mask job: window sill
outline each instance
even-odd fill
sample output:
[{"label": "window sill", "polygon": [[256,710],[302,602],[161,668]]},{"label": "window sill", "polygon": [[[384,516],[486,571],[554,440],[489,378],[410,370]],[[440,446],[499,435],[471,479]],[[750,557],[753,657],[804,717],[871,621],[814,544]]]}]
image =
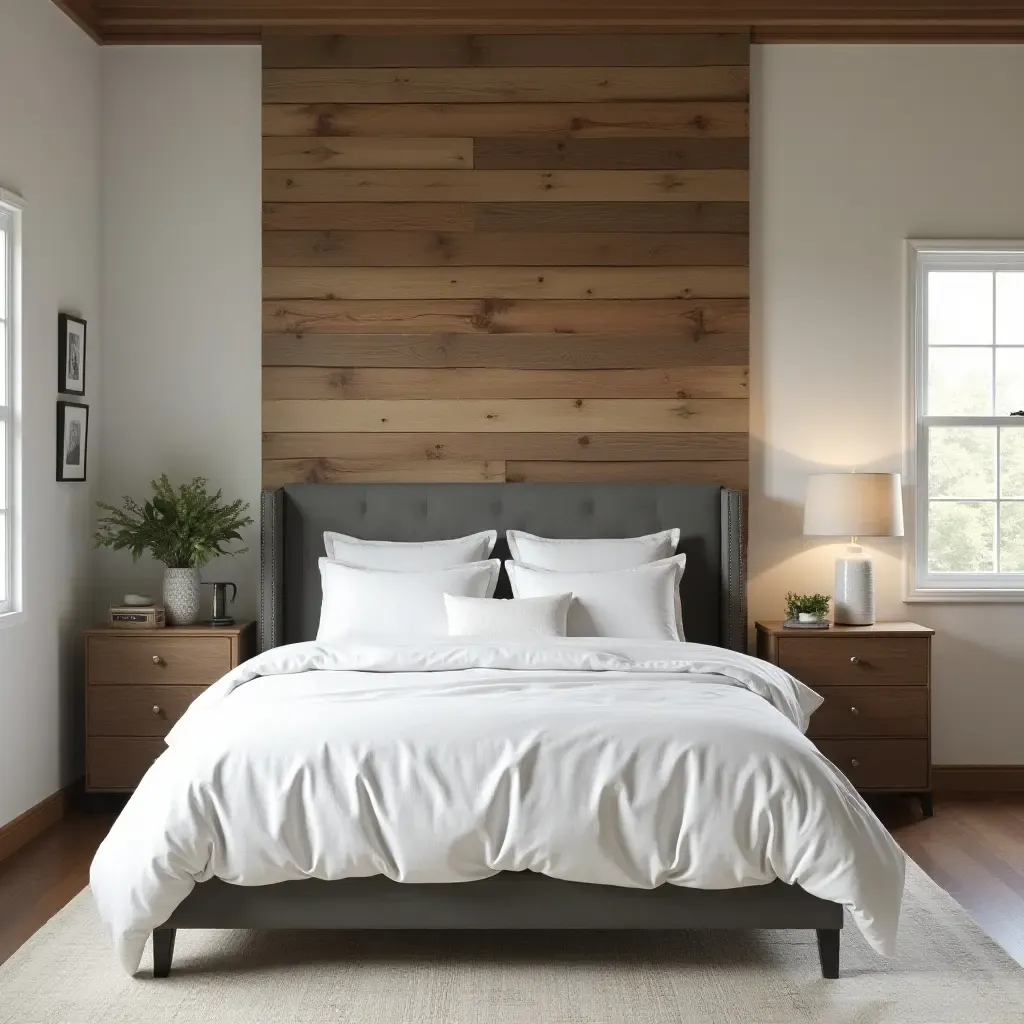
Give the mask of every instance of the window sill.
[{"label": "window sill", "polygon": [[1024,602],[1024,589],[988,589],[982,590],[960,589],[944,589],[940,590],[915,590],[903,598],[905,604],[952,603],[988,603],[1011,604]]},{"label": "window sill", "polygon": [[25,620],[25,613],[22,609],[18,611],[12,611],[4,613],[0,613],[0,631],[22,624]]}]

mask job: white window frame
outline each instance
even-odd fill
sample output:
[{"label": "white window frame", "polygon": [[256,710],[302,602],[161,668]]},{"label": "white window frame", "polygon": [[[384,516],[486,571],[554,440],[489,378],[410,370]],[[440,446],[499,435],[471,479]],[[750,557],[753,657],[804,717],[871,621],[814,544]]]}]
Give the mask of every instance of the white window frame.
[{"label": "white window frame", "polygon": [[6,424],[4,457],[6,505],[2,541],[6,551],[6,599],[0,600],[0,627],[19,622],[23,614],[22,595],[21,490],[21,384],[20,365],[22,309],[22,224],[24,201],[16,194],[0,187],[0,217],[5,223],[7,243],[5,280],[0,281],[0,287],[6,288],[6,351],[7,395],[0,393],[0,420]]},{"label": "white window frame", "polygon": [[[1012,269],[1024,272],[1024,241],[911,240],[907,244],[908,267],[907,286],[907,338],[908,362],[906,459],[904,469],[909,492],[908,547],[906,594],[907,601],[962,602],[1024,602],[1024,573],[956,574],[928,572],[927,550],[928,494],[928,426],[993,426],[1024,429],[1024,417],[998,416],[964,417],[925,416],[928,366],[926,305],[928,272],[934,270],[984,270]],[[997,449],[997,497],[998,501],[998,453]]]}]

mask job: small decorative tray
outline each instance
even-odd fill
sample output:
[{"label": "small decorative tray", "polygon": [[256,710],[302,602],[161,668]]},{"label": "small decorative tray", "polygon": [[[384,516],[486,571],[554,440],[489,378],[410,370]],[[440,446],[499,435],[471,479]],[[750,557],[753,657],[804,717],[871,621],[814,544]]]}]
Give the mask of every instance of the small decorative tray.
[{"label": "small decorative tray", "polygon": [[815,630],[826,630],[830,628],[830,624],[828,621],[818,622],[804,622],[794,619],[790,619],[783,622],[783,628],[792,629]]}]

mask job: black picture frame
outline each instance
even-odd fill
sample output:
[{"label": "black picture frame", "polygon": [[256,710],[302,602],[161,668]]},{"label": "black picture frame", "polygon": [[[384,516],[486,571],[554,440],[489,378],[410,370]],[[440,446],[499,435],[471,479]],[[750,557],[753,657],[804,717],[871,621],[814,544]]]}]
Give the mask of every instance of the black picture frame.
[{"label": "black picture frame", "polygon": [[58,392],[62,394],[85,396],[85,390],[87,323],[84,319],[65,313],[59,313],[58,318]]},{"label": "black picture frame", "polygon": [[[89,406],[83,403],[57,401],[56,461],[56,481],[61,482],[85,482],[87,465]],[[84,415],[73,414],[73,420],[69,423],[68,415],[70,410],[84,410]],[[77,469],[69,475],[69,468],[81,467],[81,476],[77,475]],[[76,437],[74,423],[80,424]]]}]

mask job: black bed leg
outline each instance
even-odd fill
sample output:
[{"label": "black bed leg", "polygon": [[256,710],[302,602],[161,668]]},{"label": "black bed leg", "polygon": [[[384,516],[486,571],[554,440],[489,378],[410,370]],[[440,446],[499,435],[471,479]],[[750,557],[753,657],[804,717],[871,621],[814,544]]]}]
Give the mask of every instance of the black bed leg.
[{"label": "black bed leg", "polygon": [[836,980],[839,976],[840,929],[816,929],[819,956],[823,978]]},{"label": "black bed leg", "polygon": [[153,931],[153,974],[155,978],[168,978],[172,962],[176,931],[174,928],[158,928]]}]

